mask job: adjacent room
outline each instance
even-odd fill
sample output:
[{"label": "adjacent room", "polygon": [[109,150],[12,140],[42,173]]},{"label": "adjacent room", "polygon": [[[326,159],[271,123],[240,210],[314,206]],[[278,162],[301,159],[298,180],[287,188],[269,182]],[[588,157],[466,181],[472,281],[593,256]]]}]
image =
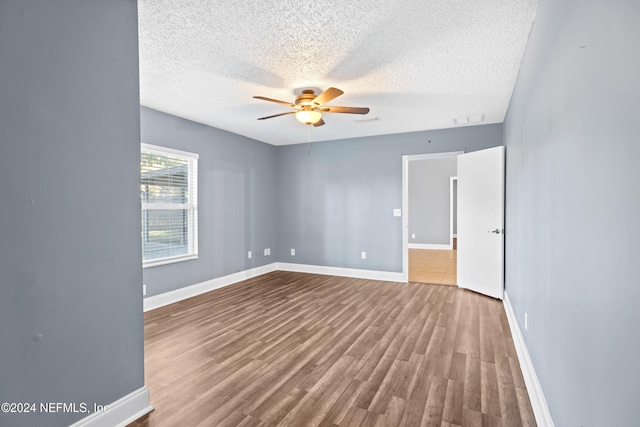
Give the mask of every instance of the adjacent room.
[{"label": "adjacent room", "polygon": [[640,368],[635,356],[640,345],[640,262],[639,120],[640,102],[639,3],[626,0],[413,1],[353,2],[269,0],[261,3],[186,1],[7,0],[0,2],[0,320],[0,425],[17,427],[328,426],[639,426]]},{"label": "adjacent room", "polygon": [[457,154],[428,154],[411,156],[408,165],[408,187],[407,191],[408,207],[409,238],[408,251],[409,265],[408,280],[414,282],[449,285],[457,285]]}]

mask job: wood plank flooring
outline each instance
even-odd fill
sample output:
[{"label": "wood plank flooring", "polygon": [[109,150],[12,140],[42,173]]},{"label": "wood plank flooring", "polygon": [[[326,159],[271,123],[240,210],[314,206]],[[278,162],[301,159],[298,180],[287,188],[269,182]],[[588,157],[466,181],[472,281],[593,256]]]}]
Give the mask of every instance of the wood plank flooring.
[{"label": "wood plank flooring", "polygon": [[145,314],[145,383],[149,387],[154,411],[129,426],[134,427],[199,426],[534,426],[535,422],[503,308],[499,301],[451,286],[394,283],[285,272],[274,272],[149,312]]}]

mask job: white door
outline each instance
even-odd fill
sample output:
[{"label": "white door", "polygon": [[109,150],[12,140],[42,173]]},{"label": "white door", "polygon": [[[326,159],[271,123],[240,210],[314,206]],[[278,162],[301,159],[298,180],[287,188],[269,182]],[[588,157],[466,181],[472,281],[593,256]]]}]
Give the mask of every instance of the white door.
[{"label": "white door", "polygon": [[459,155],[457,167],[458,184],[457,281],[459,287],[466,288],[499,299],[503,299],[504,277],[504,185],[505,151],[503,146]]}]

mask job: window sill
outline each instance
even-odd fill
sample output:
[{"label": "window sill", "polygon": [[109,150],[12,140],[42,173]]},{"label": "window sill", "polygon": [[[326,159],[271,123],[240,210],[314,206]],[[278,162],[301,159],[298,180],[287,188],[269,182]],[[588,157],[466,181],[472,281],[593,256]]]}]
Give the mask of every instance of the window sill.
[{"label": "window sill", "polygon": [[191,260],[198,259],[199,257],[196,253],[191,255],[187,255],[175,257],[159,259],[160,260],[152,260],[143,262],[143,269],[146,268],[175,263]]}]

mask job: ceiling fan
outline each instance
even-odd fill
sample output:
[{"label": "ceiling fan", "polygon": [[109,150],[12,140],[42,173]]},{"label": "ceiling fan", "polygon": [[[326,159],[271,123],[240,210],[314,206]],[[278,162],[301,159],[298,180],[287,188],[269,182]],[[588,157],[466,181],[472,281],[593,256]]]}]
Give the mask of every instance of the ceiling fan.
[{"label": "ceiling fan", "polygon": [[303,90],[301,94],[297,96],[294,103],[287,102],[260,96],[254,96],[253,98],[277,103],[289,106],[296,110],[264,117],[258,118],[258,120],[262,120],[291,114],[295,114],[296,119],[303,124],[312,125],[316,127],[326,124],[322,118],[322,113],[334,113],[367,114],[370,108],[360,107],[325,106],[323,105],[343,94],[342,90],[331,87],[317,96],[312,89]]}]

